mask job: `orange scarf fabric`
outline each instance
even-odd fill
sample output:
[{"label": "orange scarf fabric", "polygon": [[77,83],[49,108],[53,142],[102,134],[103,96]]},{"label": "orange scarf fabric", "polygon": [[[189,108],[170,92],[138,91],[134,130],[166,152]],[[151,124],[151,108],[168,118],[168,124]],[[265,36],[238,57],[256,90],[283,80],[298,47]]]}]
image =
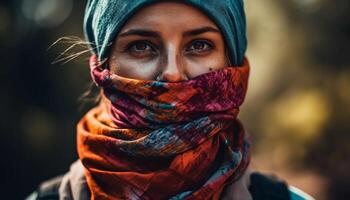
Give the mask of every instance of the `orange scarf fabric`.
[{"label": "orange scarf fabric", "polygon": [[250,162],[250,144],[242,124],[237,120],[238,109],[245,97],[249,74],[249,65],[247,59],[243,66],[231,67],[201,75],[186,82],[176,83],[164,83],[129,79],[112,74],[106,69],[101,69],[98,65],[97,58],[93,56],[90,63],[92,76],[97,85],[103,89],[104,99],[102,103],[88,112],[77,125],[77,144],[79,157],[85,168],[85,174],[91,194],[91,199],[199,199],[219,199],[221,192],[225,185],[238,179],[244,172]]}]

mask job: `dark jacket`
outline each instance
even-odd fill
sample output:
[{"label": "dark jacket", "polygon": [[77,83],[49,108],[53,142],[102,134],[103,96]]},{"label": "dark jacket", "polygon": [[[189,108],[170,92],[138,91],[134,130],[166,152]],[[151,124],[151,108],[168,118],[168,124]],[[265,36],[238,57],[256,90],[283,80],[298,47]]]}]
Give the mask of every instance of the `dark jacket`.
[{"label": "dark jacket", "polygon": [[[77,162],[71,166],[71,170],[66,174],[51,179],[44,182],[39,185],[38,189],[27,198],[27,200],[56,200],[63,199],[67,200],[74,199],[89,199],[90,195],[88,187],[84,176],[82,172],[82,167],[80,163],[81,162]],[[268,176],[257,172],[252,172],[254,173],[250,173],[248,178],[250,183],[248,189],[251,196],[247,199],[260,200],[305,200],[309,199],[302,196],[290,190],[286,183],[272,176]],[[234,198],[230,194],[230,193],[234,187],[230,187],[230,185],[228,185],[223,192],[222,199],[230,199]],[[67,175],[69,172],[71,181],[67,179]]]}]

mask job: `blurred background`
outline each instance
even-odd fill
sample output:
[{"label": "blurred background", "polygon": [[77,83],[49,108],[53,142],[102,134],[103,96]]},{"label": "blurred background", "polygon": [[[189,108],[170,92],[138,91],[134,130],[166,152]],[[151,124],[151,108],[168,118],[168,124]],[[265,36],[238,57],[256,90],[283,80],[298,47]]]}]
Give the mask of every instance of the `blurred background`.
[{"label": "blurred background", "polygon": [[[332,199],[343,200],[350,200],[350,158],[349,131],[350,125],[350,0],[246,0],[249,43],[247,55],[250,60],[252,68],[248,95],[240,116],[253,138],[254,146],[254,158],[252,168],[268,173],[274,173],[320,200]],[[0,18],[1,92],[0,104],[1,114],[0,121],[1,138],[0,142],[1,158],[1,199],[23,199],[35,189],[41,181],[66,172],[73,161],[77,159],[75,143],[75,126],[79,119],[93,104],[79,101],[79,97],[88,87],[90,81],[86,54],[64,65],[51,64],[59,54],[67,48],[67,44],[60,44],[47,51],[48,47],[60,37],[75,36],[83,38],[82,24],[85,0],[1,0],[0,5]]]}]

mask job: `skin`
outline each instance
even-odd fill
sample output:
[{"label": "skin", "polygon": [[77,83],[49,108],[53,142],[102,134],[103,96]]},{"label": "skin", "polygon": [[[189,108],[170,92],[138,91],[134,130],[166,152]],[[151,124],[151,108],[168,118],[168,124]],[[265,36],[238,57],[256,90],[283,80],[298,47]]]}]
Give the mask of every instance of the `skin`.
[{"label": "skin", "polygon": [[224,39],[219,29],[212,20],[207,17],[204,13],[196,8],[179,2],[160,2],[143,8],[130,18],[121,30],[118,35],[111,50],[108,62],[111,72],[125,77],[144,80],[154,80],[168,82],[176,82],[188,80],[202,74],[228,66],[229,64],[225,51]]}]

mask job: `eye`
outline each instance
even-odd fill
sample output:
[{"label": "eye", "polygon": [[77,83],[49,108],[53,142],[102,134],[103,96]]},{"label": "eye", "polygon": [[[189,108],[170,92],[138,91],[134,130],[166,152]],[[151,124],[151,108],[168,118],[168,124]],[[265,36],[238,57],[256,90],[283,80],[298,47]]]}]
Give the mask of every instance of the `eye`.
[{"label": "eye", "polygon": [[193,53],[201,53],[209,51],[212,49],[213,49],[214,45],[211,42],[203,40],[198,40],[193,42],[192,42],[188,48],[187,47],[186,52]]},{"label": "eye", "polygon": [[143,57],[155,55],[157,52],[153,46],[153,45],[146,41],[137,41],[129,44],[126,49],[128,52],[134,56],[139,57]]}]

